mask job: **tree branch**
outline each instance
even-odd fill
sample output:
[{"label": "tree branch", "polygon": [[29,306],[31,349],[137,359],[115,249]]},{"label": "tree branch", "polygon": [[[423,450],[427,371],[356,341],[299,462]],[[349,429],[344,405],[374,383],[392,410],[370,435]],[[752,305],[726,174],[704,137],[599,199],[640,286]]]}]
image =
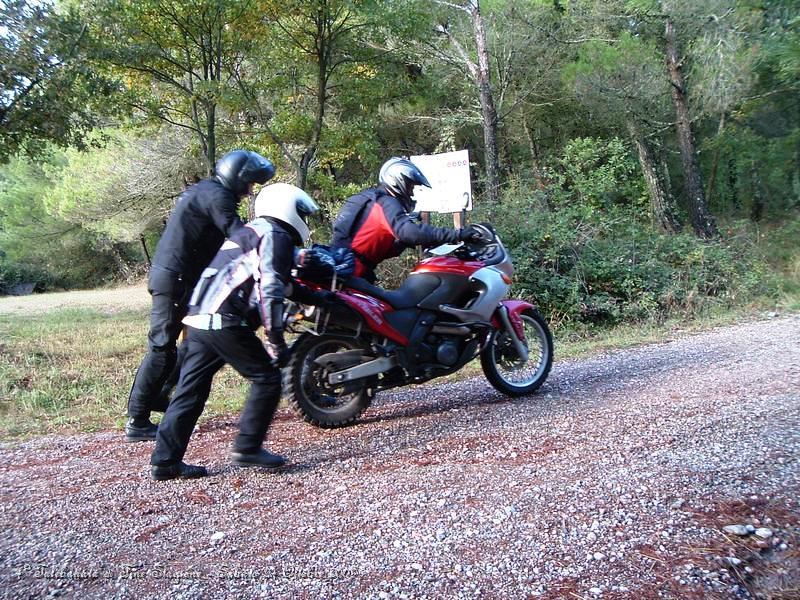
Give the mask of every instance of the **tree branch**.
[{"label": "tree branch", "polygon": [[437,29],[438,33],[445,35],[450,43],[456,50],[475,81],[478,81],[478,67],[470,58],[463,46],[458,41],[449,31],[447,27],[443,25],[439,25]]},{"label": "tree branch", "polygon": [[440,5],[449,7],[454,9],[463,11],[469,14],[471,14],[470,8],[442,0],[434,0],[434,2]]}]

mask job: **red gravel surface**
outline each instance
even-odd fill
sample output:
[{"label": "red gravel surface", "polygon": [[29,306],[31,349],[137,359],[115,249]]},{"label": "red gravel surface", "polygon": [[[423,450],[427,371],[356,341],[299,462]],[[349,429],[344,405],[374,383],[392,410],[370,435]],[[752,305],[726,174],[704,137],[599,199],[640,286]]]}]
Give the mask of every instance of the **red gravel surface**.
[{"label": "red gravel surface", "polygon": [[[286,454],[292,465],[279,475],[231,467],[226,458],[236,430],[235,418],[210,422],[195,432],[186,461],[210,467],[211,476],[202,480],[152,482],[147,465],[152,443],[124,444],[120,432],[45,438],[0,446],[0,589],[5,597],[192,598],[404,598],[800,598],[800,317],[788,316],[685,336],[663,343],[576,361],[557,361],[547,384],[535,396],[513,400],[498,394],[482,378],[381,394],[358,425],[330,432],[310,427],[283,409],[270,432],[269,449]],[[739,535],[723,528],[741,524]]]}]

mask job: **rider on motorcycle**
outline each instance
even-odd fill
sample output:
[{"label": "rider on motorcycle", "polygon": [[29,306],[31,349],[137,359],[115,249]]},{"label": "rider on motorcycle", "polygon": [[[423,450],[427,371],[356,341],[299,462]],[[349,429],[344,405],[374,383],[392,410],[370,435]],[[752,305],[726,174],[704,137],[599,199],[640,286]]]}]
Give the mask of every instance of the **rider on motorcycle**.
[{"label": "rider on motorcycle", "polygon": [[416,185],[432,187],[423,173],[408,159],[395,157],[388,160],[380,169],[378,186],[363,191],[347,199],[333,225],[333,237],[331,245],[336,248],[350,248],[356,256],[355,276],[364,278],[371,283],[376,281],[375,268],[385,259],[397,256],[407,248],[419,245],[427,246],[464,241],[476,242],[485,241],[485,232],[471,225],[460,229],[440,228],[414,221],[410,215],[414,208],[413,191]]}]

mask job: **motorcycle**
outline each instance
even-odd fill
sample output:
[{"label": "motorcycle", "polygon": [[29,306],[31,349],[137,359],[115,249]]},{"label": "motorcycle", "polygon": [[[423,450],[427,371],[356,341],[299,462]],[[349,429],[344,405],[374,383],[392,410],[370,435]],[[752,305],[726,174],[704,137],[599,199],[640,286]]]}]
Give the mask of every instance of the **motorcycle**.
[{"label": "motorcycle", "polygon": [[[508,396],[521,396],[533,393],[545,382],[553,362],[553,342],[549,327],[534,305],[524,301],[506,298],[514,272],[511,258],[496,233],[490,227],[482,226],[492,242],[480,244],[464,243],[442,245],[427,252],[431,255],[418,263],[398,290],[386,290],[353,276],[340,286],[333,283],[338,302],[322,310],[312,307],[291,306],[285,315],[286,330],[299,334],[292,346],[292,357],[285,372],[285,389],[291,406],[304,420],[319,427],[332,428],[351,424],[369,407],[376,392],[410,384],[417,384],[456,372],[479,355],[483,373],[492,386]],[[320,282],[300,279],[307,286],[320,289]]]}]

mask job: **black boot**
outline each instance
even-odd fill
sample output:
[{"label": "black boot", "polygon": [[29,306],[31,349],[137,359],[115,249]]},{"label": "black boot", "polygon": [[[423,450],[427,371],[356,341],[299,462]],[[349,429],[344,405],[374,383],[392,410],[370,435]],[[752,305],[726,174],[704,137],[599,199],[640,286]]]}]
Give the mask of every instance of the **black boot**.
[{"label": "black boot", "polygon": [[277,468],[283,466],[286,462],[286,458],[280,455],[271,453],[261,447],[258,451],[251,453],[245,453],[237,451],[233,451],[230,456],[231,460],[234,465],[246,467],[252,467]]},{"label": "black boot", "polygon": [[155,440],[158,429],[158,426],[152,423],[148,419],[143,422],[136,419],[132,418],[126,423],[125,430],[126,441],[131,442]]},{"label": "black boot", "polygon": [[207,470],[204,466],[190,465],[181,462],[168,466],[151,466],[151,475],[152,479],[158,481],[169,480],[178,478],[183,479],[190,479],[203,477],[208,474]]}]

